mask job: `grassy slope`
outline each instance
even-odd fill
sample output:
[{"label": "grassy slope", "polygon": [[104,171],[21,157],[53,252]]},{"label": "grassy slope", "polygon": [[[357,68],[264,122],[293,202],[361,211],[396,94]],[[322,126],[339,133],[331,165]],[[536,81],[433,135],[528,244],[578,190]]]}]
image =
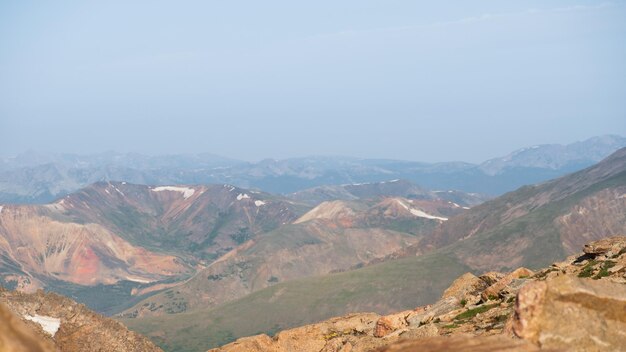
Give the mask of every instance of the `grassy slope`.
[{"label": "grassy slope", "polygon": [[449,253],[456,253],[464,257],[478,257],[486,254],[498,256],[496,252],[501,249],[500,245],[506,243],[513,243],[517,240],[532,240],[531,245],[519,253],[522,262],[517,265],[507,265],[506,258],[500,253],[500,261],[489,264],[489,270],[500,270],[504,271],[511,270],[518,266],[525,266],[531,268],[538,268],[547,266],[556,261],[561,260],[567,256],[562,245],[559,228],[554,219],[569,212],[571,208],[585,198],[605,189],[626,185],[626,171],[612,177],[573,194],[565,198],[534,209],[529,213],[512,221],[477,234],[471,239],[455,243],[442,251]]},{"label": "grassy slope", "polygon": [[470,269],[448,256],[433,254],[397,260],[347,272],[286,282],[256,292],[238,300],[210,309],[161,317],[123,320],[127,326],[150,337],[167,351],[200,351],[229,342],[238,337],[264,332],[270,333],[287,328],[323,320],[330,317],[358,311],[372,311],[383,313],[412,308],[435,301],[453,280]]}]

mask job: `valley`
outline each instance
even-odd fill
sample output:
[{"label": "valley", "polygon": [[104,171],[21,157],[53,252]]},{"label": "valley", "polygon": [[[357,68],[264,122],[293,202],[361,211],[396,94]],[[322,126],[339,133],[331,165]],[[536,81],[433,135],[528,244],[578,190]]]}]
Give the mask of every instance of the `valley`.
[{"label": "valley", "polygon": [[[277,331],[318,321],[342,314],[373,311],[381,315],[432,303],[454,279],[466,272],[509,271],[521,266],[537,270],[576,252],[573,243],[580,247],[587,242],[626,232],[626,197],[626,149],[622,149],[595,166],[541,185],[526,187],[472,208],[444,222],[420,241],[395,253],[386,260],[354,270],[294,280],[272,286],[226,304],[155,318],[123,319],[125,324],[149,336],[154,336],[160,344],[170,350],[201,350],[208,343],[218,346],[234,338],[261,332],[272,334]],[[588,221],[578,220],[576,230],[572,232],[567,220],[580,213],[582,208]],[[596,227],[598,221],[602,221],[602,227]],[[449,233],[458,236],[450,239]]]},{"label": "valley", "polygon": [[[147,186],[121,182],[99,182],[46,205],[4,205],[0,217],[2,283],[7,287],[29,292],[43,288],[67,295],[107,314],[114,314],[126,309],[125,315],[146,315],[178,313],[201,306],[216,306],[283,281],[347,270],[378,260],[418,242],[449,216],[463,212],[467,208],[431,192],[414,193],[416,186],[406,180],[388,183],[357,185],[351,187],[364,198],[348,201],[339,200],[325,202],[313,207],[310,200],[302,202],[281,196],[224,185],[172,186]],[[411,198],[391,197],[373,189],[390,187],[396,191],[387,193]],[[477,197],[456,192],[469,200]]]},{"label": "valley", "polygon": [[626,149],[621,149],[596,165],[551,181],[524,187],[496,198],[453,190],[430,191],[404,179],[318,187],[283,196],[223,184],[150,186],[121,182],[99,182],[45,205],[3,205],[0,216],[2,282],[5,287],[31,293],[41,288],[66,295],[120,321],[134,331],[144,334],[166,351],[201,351],[226,344],[239,338],[260,333],[270,334],[354,312],[372,312],[383,315],[433,303],[456,278],[466,273],[507,272],[522,266],[535,270],[572,255],[586,243],[626,232]]}]

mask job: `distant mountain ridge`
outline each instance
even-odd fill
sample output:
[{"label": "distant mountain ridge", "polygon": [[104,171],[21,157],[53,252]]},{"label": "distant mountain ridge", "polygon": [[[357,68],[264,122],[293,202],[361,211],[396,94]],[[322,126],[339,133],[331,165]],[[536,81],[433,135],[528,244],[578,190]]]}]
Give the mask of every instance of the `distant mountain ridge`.
[{"label": "distant mountain ridge", "polygon": [[492,159],[479,165],[459,162],[426,163],[409,161],[336,157],[312,157],[277,160],[268,159],[255,163],[244,162],[208,154],[191,155],[145,156],[138,154],[105,153],[90,155],[62,155],[28,152],[17,157],[0,159],[0,203],[47,203],[59,197],[98,181],[126,181],[131,183],[160,185],[177,184],[205,184],[228,183],[244,188],[257,189],[272,193],[288,194],[320,186],[387,181],[395,179],[409,180],[428,189],[455,189],[470,193],[482,193],[494,196],[513,190],[523,185],[540,182],[582,169],[599,161],[621,147],[626,146],[626,138],[608,135],[566,145],[546,145],[521,149],[505,157]]},{"label": "distant mountain ridge", "polygon": [[410,199],[435,200],[446,200],[463,207],[469,207],[486,201],[489,197],[481,194],[460,192],[452,190],[442,191],[429,191],[407,180],[396,179],[388,181],[339,185],[329,185],[311,188],[300,191],[287,195],[289,198],[309,204],[318,204],[325,201],[336,200],[347,200],[370,199],[382,196],[395,196]]},{"label": "distant mountain ridge", "polygon": [[551,169],[554,170],[566,168],[575,168],[593,161],[597,162],[619,149],[626,146],[626,138],[610,135],[591,138],[585,141],[572,143],[567,145],[553,144],[538,145],[520,149],[504,157],[491,159],[480,164],[480,169],[489,175],[494,175],[503,173],[508,169],[520,168],[521,167]]}]

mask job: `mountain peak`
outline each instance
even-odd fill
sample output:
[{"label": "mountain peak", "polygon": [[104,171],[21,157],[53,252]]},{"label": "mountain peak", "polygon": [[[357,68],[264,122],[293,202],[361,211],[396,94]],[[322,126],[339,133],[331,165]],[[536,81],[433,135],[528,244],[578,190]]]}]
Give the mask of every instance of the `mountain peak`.
[{"label": "mountain peak", "polygon": [[626,147],[626,138],[615,135],[604,135],[565,145],[555,144],[551,144],[537,145],[520,149],[513,152],[503,157],[491,159],[486,161],[479,166],[481,170],[490,175],[496,175],[501,173],[506,169],[511,169],[524,167],[554,169],[567,168],[579,168],[579,165],[588,166],[605,158],[615,151],[620,148]]}]

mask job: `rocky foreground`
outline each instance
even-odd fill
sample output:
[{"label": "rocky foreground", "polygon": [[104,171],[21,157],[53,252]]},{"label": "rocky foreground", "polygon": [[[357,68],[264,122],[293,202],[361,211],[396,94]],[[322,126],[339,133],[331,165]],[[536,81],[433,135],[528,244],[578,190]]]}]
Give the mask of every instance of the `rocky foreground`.
[{"label": "rocky foreground", "polygon": [[507,274],[491,272],[478,276],[468,273],[458,278],[435,304],[384,316],[373,313],[352,314],[318,323],[280,332],[272,338],[264,334],[240,339],[210,352],[259,352],[264,351],[277,352],[300,351],[304,352],[421,351],[626,351],[626,237],[617,236],[595,241],[585,246],[583,253],[570,257],[547,268],[534,272],[523,267]]},{"label": "rocky foreground", "polygon": [[52,293],[45,293],[41,290],[33,294],[28,294],[15,291],[8,291],[0,288],[0,352],[48,352],[52,351],[73,352],[115,352],[156,352],[162,350],[141,335],[128,330],[120,323],[93,312],[83,305],[79,304],[68,298]]}]

